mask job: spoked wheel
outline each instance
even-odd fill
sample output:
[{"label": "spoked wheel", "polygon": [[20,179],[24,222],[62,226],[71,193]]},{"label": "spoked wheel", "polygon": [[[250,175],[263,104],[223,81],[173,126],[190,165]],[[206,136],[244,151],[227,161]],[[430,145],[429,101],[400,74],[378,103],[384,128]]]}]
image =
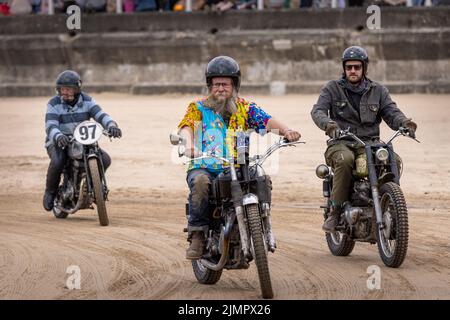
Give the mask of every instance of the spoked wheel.
[{"label": "spoked wheel", "polygon": [[220,271],[215,271],[208,268],[201,263],[199,258],[199,260],[194,260],[192,261],[192,265],[194,273],[195,276],[198,281],[199,282],[203,284],[214,284],[218,282],[222,274],[223,269],[219,270]]},{"label": "spoked wheel", "polygon": [[97,159],[92,157],[88,162],[91,175],[94,192],[96,207],[97,205],[97,212],[99,217],[99,221],[101,226],[106,226],[109,224],[109,220],[107,214],[103,189],[103,184],[101,180],[100,175]]},{"label": "spoked wheel", "polygon": [[351,239],[345,234],[338,231],[337,231],[330,233],[326,233],[326,238],[329,249],[332,254],[336,256],[346,256],[350,254],[353,250],[355,245],[355,241]]},{"label": "spoked wheel", "polygon": [[257,203],[246,206],[248,222],[250,229],[250,233],[253,246],[253,251],[256,264],[263,298],[268,299],[273,298],[273,293],[268,263],[267,252],[268,252],[266,246],[258,207]]},{"label": "spoked wheel", "polygon": [[376,234],[379,253],[385,265],[389,267],[396,268],[402,264],[406,256],[408,245],[408,235],[409,231],[408,226],[408,215],[406,202],[402,191],[398,185],[392,182],[388,182],[380,188],[380,192],[381,198],[380,202],[382,213],[383,228],[377,227],[377,231]]},{"label": "spoked wheel", "polygon": [[67,218],[68,214],[67,212],[64,212],[60,209],[55,206],[54,206],[52,210],[53,213],[56,218],[63,219]]}]

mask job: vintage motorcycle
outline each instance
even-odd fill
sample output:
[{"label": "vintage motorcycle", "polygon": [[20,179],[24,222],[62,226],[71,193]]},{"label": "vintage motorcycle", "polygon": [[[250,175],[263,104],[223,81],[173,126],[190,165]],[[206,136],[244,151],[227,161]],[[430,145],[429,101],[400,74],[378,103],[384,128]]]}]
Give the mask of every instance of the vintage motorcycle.
[{"label": "vintage motorcycle", "polygon": [[[393,148],[392,141],[400,135],[412,138],[418,142],[415,138],[409,136],[408,128],[400,128],[387,143],[380,142],[367,144],[348,130],[341,130],[338,138],[333,140],[352,138],[362,151],[356,158],[349,201],[343,204],[343,211],[340,216],[338,225],[334,232],[326,233],[326,239],[329,249],[334,256],[348,256],[352,251],[356,241],[362,242],[377,243],[379,253],[384,264],[389,267],[397,268],[402,264],[406,256],[408,245],[408,216],[407,207],[403,193],[400,187],[400,179],[402,168],[398,168]],[[325,164],[320,164],[316,169],[316,175],[323,180],[323,195],[326,201],[325,205],[320,207],[324,209],[324,220],[328,217],[330,210],[330,198],[333,182],[333,170]]]},{"label": "vintage motorcycle", "polygon": [[[282,138],[271,146],[263,155],[249,156],[247,138],[245,134],[237,135],[237,159],[226,159],[210,153],[205,153],[189,161],[212,158],[218,159],[229,166],[212,181],[210,196],[210,203],[214,209],[210,214],[210,221],[205,253],[201,259],[192,261],[193,271],[197,280],[203,284],[213,284],[220,280],[223,269],[248,269],[250,261],[255,260],[263,298],[269,299],[273,298],[273,293],[268,262],[268,252],[275,252],[276,242],[272,229],[271,216],[271,181],[269,176],[265,174],[262,165],[266,159],[278,149],[304,142],[289,142]],[[171,134],[170,138],[172,145],[184,145],[184,139],[180,136]],[[189,214],[189,203],[186,203],[186,213],[187,219]],[[180,147],[179,156],[183,156],[184,152]],[[239,163],[239,167],[235,166],[235,162]],[[187,227],[183,230],[187,233]]]},{"label": "vintage motorcycle", "polygon": [[105,173],[99,146],[98,141],[103,134],[111,138],[106,131],[97,122],[91,121],[84,121],[77,126],[67,148],[68,159],[63,172],[63,180],[59,187],[55,198],[53,212],[56,218],[63,219],[81,209],[94,209],[92,203],[96,204],[99,221],[101,226],[107,226],[109,222],[105,203],[108,199],[108,188],[106,182]]}]

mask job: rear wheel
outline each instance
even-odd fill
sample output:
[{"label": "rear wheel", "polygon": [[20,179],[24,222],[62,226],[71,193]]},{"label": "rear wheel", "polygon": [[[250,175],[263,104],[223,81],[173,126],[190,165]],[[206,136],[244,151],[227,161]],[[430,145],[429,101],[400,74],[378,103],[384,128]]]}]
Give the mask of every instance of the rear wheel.
[{"label": "rear wheel", "polygon": [[97,208],[97,212],[99,217],[99,221],[101,226],[106,226],[109,224],[109,220],[107,214],[103,189],[103,184],[101,180],[100,175],[97,159],[96,158],[92,158],[88,160],[88,162],[94,191],[95,201]]},{"label": "rear wheel", "polygon": [[330,251],[333,255],[338,256],[346,256],[350,254],[353,250],[355,245],[355,241],[349,238],[346,234],[336,231],[331,233],[326,233],[326,240]]},{"label": "rear wheel", "polygon": [[263,230],[261,222],[261,218],[259,213],[258,204],[251,204],[246,207],[248,223],[250,228],[250,233],[253,246],[253,251],[256,264],[263,298],[270,299],[274,296],[272,288],[270,275],[268,263],[267,252]]},{"label": "rear wheel", "polygon": [[53,207],[52,211],[54,215],[56,218],[63,219],[67,218],[68,214],[69,213],[64,212],[60,209],[56,207]]},{"label": "rear wheel", "polygon": [[194,260],[193,262],[192,260],[192,265],[194,273],[195,276],[198,281],[199,282],[203,284],[214,284],[218,282],[222,274],[223,269],[216,271],[209,269],[203,265],[200,261],[201,260]]},{"label": "rear wheel", "polygon": [[397,268],[402,264],[406,256],[408,245],[408,234],[409,232],[407,207],[402,190],[401,191],[400,186],[392,182],[388,182],[380,187],[380,192],[381,198],[380,203],[382,214],[383,228],[381,229],[378,225],[376,234],[379,253],[385,265],[389,267]]}]

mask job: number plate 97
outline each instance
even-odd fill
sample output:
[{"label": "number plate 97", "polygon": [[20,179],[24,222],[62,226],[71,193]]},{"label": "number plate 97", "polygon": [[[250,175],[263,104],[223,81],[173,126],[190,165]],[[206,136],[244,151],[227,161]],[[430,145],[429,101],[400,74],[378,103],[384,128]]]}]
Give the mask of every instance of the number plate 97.
[{"label": "number plate 97", "polygon": [[103,130],[102,126],[96,122],[90,121],[86,121],[81,123],[75,128],[74,135],[75,140],[82,144],[87,145],[92,144],[99,140],[102,134],[102,130]]}]

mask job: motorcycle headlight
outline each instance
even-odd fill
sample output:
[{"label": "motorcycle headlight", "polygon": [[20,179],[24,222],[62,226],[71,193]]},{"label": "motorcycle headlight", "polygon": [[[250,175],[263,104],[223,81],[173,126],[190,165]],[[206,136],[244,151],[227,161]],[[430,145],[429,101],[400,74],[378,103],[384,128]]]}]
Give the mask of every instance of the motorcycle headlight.
[{"label": "motorcycle headlight", "polygon": [[377,159],[381,161],[385,161],[389,158],[389,154],[388,150],[384,148],[381,148],[376,151],[376,155]]},{"label": "motorcycle headlight", "polygon": [[316,173],[317,177],[321,179],[325,179],[329,174],[330,172],[328,166],[321,164],[316,169]]}]

